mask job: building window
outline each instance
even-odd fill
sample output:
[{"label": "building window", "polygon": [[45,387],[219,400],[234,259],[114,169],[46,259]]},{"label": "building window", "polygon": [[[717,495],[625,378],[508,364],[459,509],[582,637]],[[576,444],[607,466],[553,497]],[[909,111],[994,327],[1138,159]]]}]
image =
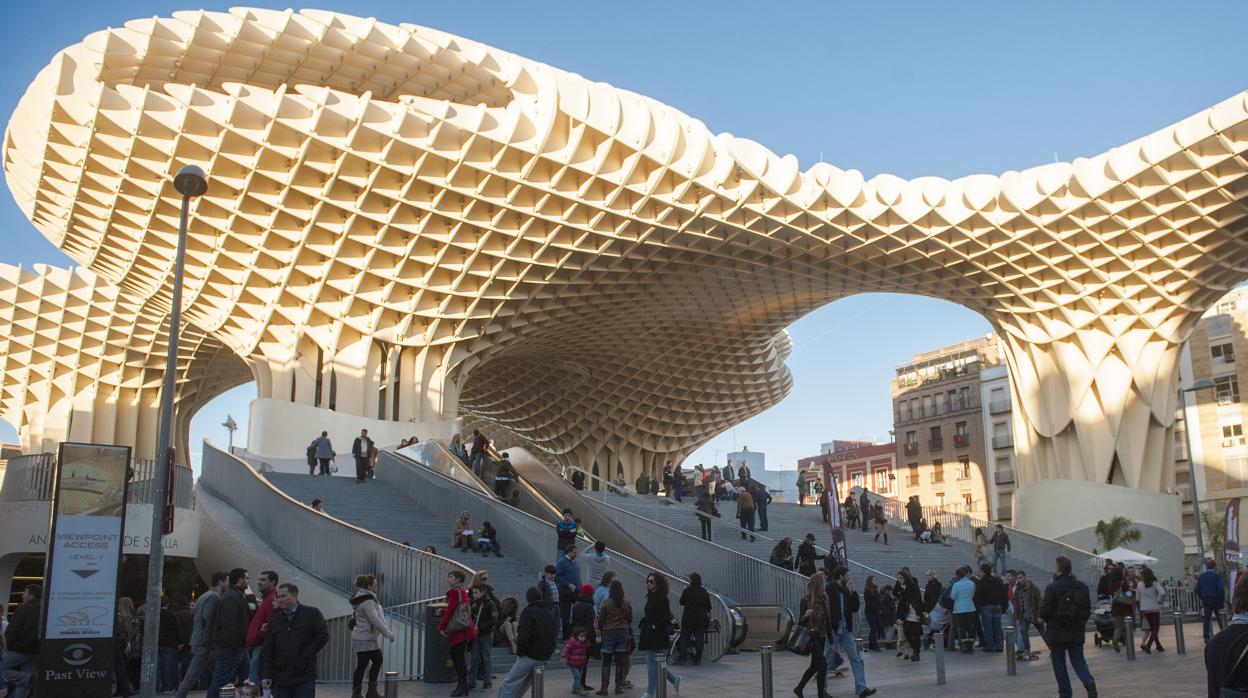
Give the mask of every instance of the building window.
[{"label": "building window", "polygon": [[959,389],[959,401],[962,409],[968,409],[971,405],[971,400],[969,387],[963,387]]},{"label": "building window", "polygon": [[317,351],[314,396],[314,407],[320,407],[322,403],[323,377],[323,372],[324,354],[323,349],[318,346]]},{"label": "building window", "polygon": [[1015,479],[1010,460],[1008,457],[996,458],[996,470],[994,479],[997,485],[1005,485],[1014,483]]},{"label": "building window", "polygon": [[959,458],[959,467],[958,476],[959,480],[971,480],[971,465],[969,456],[964,456]]},{"label": "building window", "polygon": [[910,420],[909,402],[903,400],[899,402],[899,421],[904,422]]},{"label": "building window", "polygon": [[1228,404],[1240,402],[1239,393],[1239,389],[1237,376],[1225,376],[1214,379],[1216,397],[1219,404]]},{"label": "building window", "polygon": [[922,396],[922,411],[919,416],[921,417],[934,416],[934,413],[932,405],[932,396],[928,395]]},{"label": "building window", "polygon": [[947,410],[952,412],[960,409],[958,402],[958,392],[955,390],[951,390],[947,392],[946,398]]},{"label": "building window", "polygon": [[852,475],[853,486],[860,488],[863,486],[864,479],[863,474],[859,472]]},{"label": "building window", "polygon": [[1243,446],[1245,442],[1243,435],[1243,428],[1242,423],[1230,423],[1221,425],[1222,435],[1222,447],[1229,448]]},{"label": "building window", "polygon": [[887,470],[875,470],[875,488],[877,492],[886,493],[890,491],[888,475]]},{"label": "building window", "polygon": [[907,487],[917,487],[919,483],[918,463],[909,463],[907,466]]},{"label": "building window", "polygon": [[904,447],[905,454],[910,456],[917,455],[919,446],[916,431],[907,431],[905,436]]},{"label": "building window", "polygon": [[966,492],[962,494],[963,503],[965,512],[969,512],[973,511],[973,498],[972,493]]},{"label": "building window", "polygon": [[944,482],[944,470],[943,459],[933,459],[933,465],[932,482],[936,484]]},{"label": "building window", "polygon": [[941,433],[941,426],[934,426],[930,428],[930,434],[929,447],[933,452],[943,448],[943,441]]},{"label": "building window", "polygon": [[945,492],[938,492],[935,494],[937,502],[937,506],[943,507],[946,505],[945,496]]},{"label": "building window", "polygon": [[967,422],[956,422],[955,426],[954,443],[955,447],[966,447],[969,443],[969,435],[967,426]]},{"label": "building window", "polygon": [[1212,358],[1216,361],[1220,361],[1224,363],[1234,363],[1235,357],[1233,347],[1230,342],[1219,344],[1211,345],[1210,349]]}]

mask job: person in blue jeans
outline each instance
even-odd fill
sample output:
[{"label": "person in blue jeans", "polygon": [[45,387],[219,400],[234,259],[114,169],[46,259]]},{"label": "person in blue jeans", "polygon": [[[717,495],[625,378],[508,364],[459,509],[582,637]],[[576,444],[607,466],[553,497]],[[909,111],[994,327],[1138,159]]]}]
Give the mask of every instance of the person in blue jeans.
[{"label": "person in blue jeans", "polygon": [[250,579],[247,569],[235,568],[228,575],[229,584],[217,604],[209,632],[209,646],[213,649],[214,671],[206,694],[207,698],[219,698],[222,686],[236,681],[240,674],[245,677],[250,667],[249,658],[245,643],[250,613],[245,595]]},{"label": "person in blue jeans", "polygon": [[1206,562],[1206,570],[1199,575],[1196,585],[1196,592],[1202,603],[1202,623],[1203,637],[1206,642],[1212,637],[1212,618],[1217,617],[1219,629],[1223,629],[1223,622],[1217,612],[1223,608],[1225,602],[1226,588],[1221,576],[1216,569],[1216,562],[1209,558]]},{"label": "person in blue jeans", "polygon": [[1091,601],[1088,587],[1073,576],[1071,560],[1064,556],[1058,556],[1055,561],[1055,579],[1046,587],[1040,606],[1039,617],[1045,624],[1045,639],[1050,649],[1050,657],[1060,698],[1072,698],[1073,694],[1067,666],[1067,660],[1087,692],[1089,698],[1097,698],[1097,687],[1084,657],[1085,625],[1091,614]]},{"label": "person in blue jeans", "polygon": [[1006,554],[1011,551],[1011,545],[1008,534],[1006,534],[1002,525],[997,523],[996,529],[989,541],[993,548],[994,558],[994,563],[993,565],[995,574],[1000,575],[1004,574],[1006,569]]},{"label": "person in blue jeans", "polygon": [[857,651],[853,629],[853,617],[859,607],[859,595],[850,589],[848,570],[845,566],[837,566],[832,569],[826,589],[829,600],[829,624],[831,635],[824,648],[826,662],[830,671],[843,662],[837,655],[838,650],[849,661],[855,682],[855,695],[862,698],[876,694],[876,689],[867,686],[863,662]]},{"label": "person in blue jeans", "polygon": [[980,577],[975,581],[974,604],[979,613],[983,637],[983,651],[988,652],[1002,652],[1004,648],[1004,639],[1001,621],[1003,611],[1008,604],[1008,591],[1002,579],[993,574],[993,565],[986,563],[980,566]]}]

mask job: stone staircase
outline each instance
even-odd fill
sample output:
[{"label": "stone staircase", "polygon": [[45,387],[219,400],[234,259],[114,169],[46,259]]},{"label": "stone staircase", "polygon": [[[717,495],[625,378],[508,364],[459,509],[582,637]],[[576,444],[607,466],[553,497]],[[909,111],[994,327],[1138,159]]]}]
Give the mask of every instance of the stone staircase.
[{"label": "stone staircase", "polygon": [[[921,580],[927,569],[935,570],[939,579],[945,582],[952,578],[954,569],[963,564],[975,565],[974,546],[953,539],[950,546],[917,543],[909,531],[889,526],[889,545],[874,541],[874,532],[863,533],[859,530],[846,530],[846,543],[850,560],[859,564],[851,566],[851,578],[857,586],[872,570],[893,577],[905,565]],[[806,533],[814,533],[818,548],[826,548],[832,536],[828,525],[822,522],[819,507],[775,502],[768,506],[769,529],[765,532],[758,532],[756,541],[742,540],[734,517],[735,502],[722,500],[719,504],[722,517],[715,522],[712,533],[713,542],[762,560],[767,560],[775,543],[786,536],[792,537],[794,553]],[[626,497],[613,493],[586,491],[581,494],[588,500],[605,502],[695,536],[700,535],[700,526],[690,499],[680,504],[671,499],[631,493]],[[1042,585],[1052,574],[1007,557],[1007,568],[1021,568]]]},{"label": "stone staircase", "polygon": [[[359,485],[350,477],[312,477],[301,474],[269,472],[264,474],[268,481],[293,498],[309,504],[314,497],[322,500],[326,514],[390,540],[419,549],[432,545],[444,556],[455,560],[475,570],[486,570],[498,599],[513,595],[523,609],[525,591],[536,582],[538,573],[507,554],[506,531],[500,531],[503,557],[483,556],[469,552],[453,551],[449,548],[452,522],[438,520],[416,502],[400,493],[392,486],[381,480],[371,480]],[[515,659],[504,649],[495,647],[493,657],[495,675],[505,671]],[[482,518],[471,511],[473,523],[480,524]]]}]

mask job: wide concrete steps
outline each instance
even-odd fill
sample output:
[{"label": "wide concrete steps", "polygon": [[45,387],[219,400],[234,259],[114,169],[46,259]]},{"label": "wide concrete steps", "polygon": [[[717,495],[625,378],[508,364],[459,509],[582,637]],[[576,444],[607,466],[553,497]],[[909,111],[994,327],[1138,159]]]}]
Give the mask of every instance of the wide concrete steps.
[{"label": "wide concrete steps", "polygon": [[[265,473],[268,480],[291,497],[307,503],[316,498],[321,498],[327,514],[391,540],[419,549],[433,545],[441,555],[457,560],[472,569],[488,571],[497,597],[515,596],[523,609],[524,590],[536,583],[538,574],[507,554],[507,531],[499,531],[504,558],[450,550],[452,522],[438,520],[418,503],[381,480],[371,480],[359,485],[349,477],[310,477],[305,475],[282,473]],[[481,519],[474,515],[472,521],[480,525]]]},{"label": "wide concrete steps", "polygon": [[[955,540],[950,546],[917,543],[909,532],[889,527],[889,545],[874,540],[874,532],[863,533],[859,530],[846,530],[846,543],[851,561],[890,576],[905,565],[920,578],[928,569],[935,570],[940,580],[948,580],[959,565],[975,563],[973,545]],[[776,541],[787,536],[792,537],[794,550],[807,533],[814,533],[818,547],[826,548],[830,542],[830,529],[821,519],[820,508],[813,506],[801,507],[795,504],[773,503],[768,507],[768,530],[760,533],[756,541],[742,540],[734,518],[735,502],[723,501],[719,503],[722,516],[714,526],[712,536],[715,543],[761,560],[768,560]],[[693,508],[688,501],[681,503],[665,498],[635,495],[624,497],[611,493],[584,491],[583,495],[589,500],[604,502],[694,536],[699,536],[700,526]],[[1012,559],[1009,566],[1025,568],[1029,575],[1042,574],[1040,570]],[[855,566],[850,575],[857,581],[870,572]]]}]

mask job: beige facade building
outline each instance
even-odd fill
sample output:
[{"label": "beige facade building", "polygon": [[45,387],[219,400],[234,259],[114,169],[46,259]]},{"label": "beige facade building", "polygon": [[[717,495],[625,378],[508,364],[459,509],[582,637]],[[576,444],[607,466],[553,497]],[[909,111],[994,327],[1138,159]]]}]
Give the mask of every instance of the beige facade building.
[{"label": "beige facade building", "polygon": [[[1200,314],[1248,275],[1248,91],[1101,155],[995,175],[907,180],[819,164],[808,167],[648,98],[442,31],[327,12],[237,8],[120,23],[56,54],[19,100],[2,143],[5,181],[33,226],[94,276],[0,268],[0,342],[20,335],[20,358],[3,367],[0,415],[16,426],[26,449],[43,450],[80,432],[151,455],[163,347],[180,202],[169,179],[183,164],[199,165],[209,176],[208,192],[194,201],[187,251],[185,317],[193,337],[180,368],[178,434],[184,453],[188,414],[243,375],[256,381],[249,448],[269,456],[299,455],[310,431],[328,423],[390,434],[448,435],[461,419],[481,420],[564,463],[594,463],[628,478],[691,452],[720,432],[778,403],[790,390],[788,325],[824,304],[862,291],[904,292],[951,300],[981,314],[997,329],[1014,399],[1012,417],[1019,524],[1051,537],[1093,525],[1082,503],[1110,500],[1163,528],[1178,529],[1173,442],[1178,352]],[[954,391],[958,419],[915,426],[919,450],[899,458],[931,467],[941,458],[953,503],[985,472],[970,453],[975,385],[967,380]],[[69,323],[58,320],[65,297],[75,298]],[[955,429],[965,411],[967,442]]]},{"label": "beige facade building", "polygon": [[898,497],[903,501],[916,494],[924,504],[943,506],[950,510],[984,516],[988,514],[988,475],[984,435],[980,373],[986,366],[997,366],[1001,363],[996,337],[990,336],[915,355],[912,361],[897,367],[892,389],[896,459],[898,472]]},{"label": "beige facade building", "polygon": [[[1248,496],[1248,442],[1245,435],[1245,423],[1248,419],[1248,405],[1242,398],[1240,385],[1248,386],[1248,287],[1239,287],[1229,293],[1203,315],[1187,345],[1180,368],[1180,389],[1186,389],[1199,380],[1212,380],[1216,387],[1187,393],[1187,417],[1179,413],[1179,430],[1175,445],[1177,491],[1183,500],[1183,537],[1189,553],[1196,553],[1194,516],[1191,505],[1193,461],[1202,510],[1218,520],[1223,516],[1227,500]],[[1188,457],[1185,429],[1191,424],[1192,458]]]}]

